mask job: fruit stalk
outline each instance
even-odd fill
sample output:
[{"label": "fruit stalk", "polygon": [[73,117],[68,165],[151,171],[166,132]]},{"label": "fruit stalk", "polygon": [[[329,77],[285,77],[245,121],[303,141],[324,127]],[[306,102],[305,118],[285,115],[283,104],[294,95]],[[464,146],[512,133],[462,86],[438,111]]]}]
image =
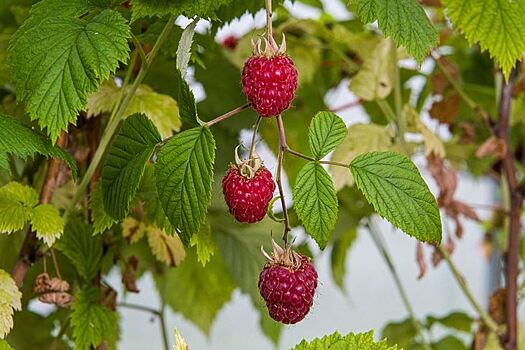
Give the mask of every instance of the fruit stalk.
[{"label": "fruit stalk", "polygon": [[291,229],[290,227],[288,214],[285,199],[281,176],[282,170],[282,164],[284,153],[288,147],[286,142],[286,138],[283,124],[281,115],[278,115],[276,119],[277,120],[277,124],[279,136],[279,147],[277,161],[277,168],[276,181],[278,186],[283,213],[284,222],[284,230],[283,239],[286,247],[288,243],[288,234]]},{"label": "fruit stalk", "polygon": [[263,117],[259,116],[258,117],[255,124],[253,128],[253,132],[251,142],[249,155],[249,159],[252,159],[254,154],[256,142],[256,138],[259,126]]},{"label": "fruit stalk", "polygon": [[207,126],[210,127],[213,125],[225,120],[241,112],[250,107],[249,103],[245,104],[232,110],[218,117],[217,117],[206,123]]},{"label": "fruit stalk", "polygon": [[267,37],[269,41],[273,38],[272,16],[272,0],[265,0],[266,13],[267,27]]}]

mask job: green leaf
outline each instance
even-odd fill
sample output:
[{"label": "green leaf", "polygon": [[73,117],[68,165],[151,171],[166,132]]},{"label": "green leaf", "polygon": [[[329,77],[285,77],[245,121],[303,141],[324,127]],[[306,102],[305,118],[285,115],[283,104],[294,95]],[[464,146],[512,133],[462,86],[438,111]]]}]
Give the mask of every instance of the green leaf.
[{"label": "green leaf", "polygon": [[313,162],[308,162],[301,170],[297,176],[296,183],[293,192],[294,207],[306,230],[316,241],[322,250],[324,249],[328,241],[331,232],[335,226],[337,220],[338,206],[337,197],[333,182],[330,176],[320,164]]},{"label": "green leaf", "polygon": [[208,17],[214,17],[217,9],[223,5],[231,2],[231,0],[217,0],[213,1],[205,0],[179,0],[175,1],[169,0],[132,0],[132,21],[142,17],[152,16],[162,17],[168,15],[184,15],[187,17],[191,18],[196,16],[205,18]]},{"label": "green leaf", "polygon": [[82,290],[76,295],[72,305],[71,320],[71,325],[73,329],[73,337],[75,341],[75,349],[80,350],[87,350],[96,348],[104,341],[110,349],[114,349],[119,338],[119,318],[117,313],[110,310],[109,308],[98,303],[101,298],[100,291],[94,288],[86,290]]},{"label": "green leaf", "polygon": [[517,61],[521,61],[525,47],[525,23],[523,22],[522,15],[525,11],[525,0],[443,0],[443,4],[447,9],[447,13],[453,24],[463,32],[470,44],[474,44],[479,43],[480,47],[483,51],[488,50],[491,57],[496,59],[502,68],[504,75],[508,79],[511,70],[515,65]]},{"label": "green leaf", "polygon": [[[467,350],[470,348],[467,348],[461,340],[452,336],[447,336],[432,344],[432,349],[439,350]],[[485,348],[488,349],[488,347]]]},{"label": "green leaf", "polygon": [[65,255],[75,267],[81,276],[88,280],[95,276],[99,267],[100,261],[102,257],[102,242],[100,237],[93,237],[92,228],[81,220],[73,218],[68,223],[65,228],[63,237],[56,243],[55,247]]},{"label": "green leaf", "polygon": [[112,142],[102,168],[101,186],[102,186],[104,205],[106,212],[112,217],[119,220],[124,218],[129,211],[131,202],[135,195],[145,169],[146,164],[152,155],[156,146],[161,140],[159,133],[151,121],[145,116],[141,114],[135,114],[125,120],[120,130]]},{"label": "green leaf", "polygon": [[182,264],[175,268],[167,268],[163,274],[159,275],[154,275],[157,288],[161,296],[167,304],[176,312],[182,313],[184,317],[192,322],[201,329],[204,333],[208,334],[212,323],[218,312],[226,302],[230,300],[234,288],[234,284],[224,264],[220,259],[220,255],[215,255],[210,262],[204,267],[198,262],[194,250],[188,250],[186,258]]},{"label": "green leaf", "polygon": [[322,338],[317,338],[310,342],[304,340],[291,350],[398,350],[397,346],[388,346],[385,340],[376,343],[373,338],[373,333],[371,330],[370,332],[357,334],[351,333],[345,336],[341,336],[338,332],[326,336]]},{"label": "green leaf", "polygon": [[98,182],[90,195],[90,201],[89,203],[93,218],[94,235],[102,233],[106,230],[112,227],[117,221],[107,214],[104,207],[103,199],[103,195],[100,182]]},{"label": "green leaf", "polygon": [[[181,127],[181,120],[177,103],[171,96],[157,93],[149,85],[141,84],[134,93],[129,104],[124,113],[125,116],[130,116],[137,113],[141,113],[147,116],[152,121],[162,137],[165,138],[172,136],[174,131],[179,131]],[[131,86],[127,86],[123,91],[116,86],[114,80],[108,80],[100,86],[98,90],[93,94],[89,98],[87,106],[87,116],[90,117],[99,115],[103,113],[110,113],[119,99],[120,94],[131,92]]]},{"label": "green leaf", "polygon": [[51,247],[57,239],[61,237],[64,231],[64,221],[63,221],[59,211],[56,207],[50,204],[44,204],[36,206],[32,212],[31,219],[32,227],[38,238],[44,241],[47,246]]},{"label": "green leaf", "polygon": [[[336,148],[331,157],[332,161],[348,164],[356,157],[361,154],[370,151],[378,151],[387,150],[392,146],[391,137],[388,131],[384,126],[373,124],[353,124],[348,130],[348,134],[340,145]],[[339,166],[330,166],[330,171],[333,177],[335,187],[337,192],[346,186],[352,186],[354,182],[351,172],[347,169]]]},{"label": "green leaf", "polygon": [[309,142],[311,151],[316,159],[321,159],[338,146],[344,139],[347,133],[346,127],[342,119],[332,112],[320,112],[315,115],[309,128]]},{"label": "green leaf", "polygon": [[11,182],[0,188],[0,213],[2,213],[0,220],[0,233],[11,233],[19,230],[23,228],[26,222],[30,220],[33,211],[33,207],[38,204],[38,195],[34,189],[28,186],[15,182]]},{"label": "green leaf", "polygon": [[177,48],[176,57],[176,67],[178,71],[180,71],[182,77],[185,78],[188,65],[189,61],[191,57],[191,49],[196,26],[198,22],[198,19],[195,19],[187,25],[182,34]]},{"label": "green leaf", "polygon": [[182,76],[181,72],[177,70],[176,74],[177,94],[177,100],[179,104],[179,110],[180,116],[184,123],[190,126],[194,126],[198,125],[198,114],[195,99],[193,93],[185,80]]},{"label": "green leaf", "polygon": [[361,68],[355,76],[351,79],[350,88],[358,97],[366,101],[370,101],[380,99],[385,99],[391,92],[395,82],[396,66],[397,62],[396,57],[396,49],[391,39],[384,39],[379,42],[365,59]]},{"label": "green leaf", "polygon": [[460,312],[453,312],[443,317],[439,317],[429,316],[427,318],[427,327],[429,328],[436,324],[440,324],[446,327],[469,333],[472,331],[472,327],[474,320],[468,315],[464,313]]},{"label": "green leaf", "polygon": [[22,306],[21,303],[22,293],[18,289],[14,281],[8,273],[1,269],[0,270],[0,339],[5,337],[13,327],[13,317],[14,311],[20,311]]},{"label": "green leaf", "polygon": [[76,163],[69,154],[59,147],[53,146],[48,138],[15,119],[0,113],[0,167],[9,172],[8,155],[12,154],[22,158],[26,158],[37,154],[41,154],[47,157],[53,157],[65,161],[72,171],[74,179],[77,175],[77,170]]},{"label": "green leaf", "polygon": [[346,259],[349,249],[355,240],[357,236],[357,228],[352,228],[352,229],[344,233],[340,239],[333,243],[333,248],[331,254],[331,260],[332,274],[334,281],[339,288],[344,289],[344,280],[346,269]]},{"label": "green leaf", "polygon": [[386,151],[388,152],[371,152],[360,155],[351,162],[350,168],[358,187],[380,215],[405,232],[421,241],[437,243],[441,242],[442,231],[440,213],[435,199],[413,162],[405,156],[398,153]]},{"label": "green leaf", "polygon": [[69,121],[75,123],[78,112],[86,106],[88,95],[96,90],[100,82],[108,78],[110,73],[118,67],[119,63],[127,60],[129,48],[128,44],[129,28],[124,18],[118,12],[106,10],[97,15],[88,19],[82,19],[58,14],[46,18],[14,35],[8,51],[9,59],[12,64],[18,99],[24,102],[32,119],[37,119],[41,128],[46,128],[52,140],[56,140],[61,131],[67,129]]},{"label": "green leaf", "polygon": [[386,325],[382,330],[381,337],[386,339],[389,344],[396,344],[400,347],[404,349],[410,349],[410,345],[414,342],[414,338],[417,336],[417,331],[414,327],[413,321],[409,318],[398,322],[392,322]]},{"label": "green leaf", "polygon": [[208,127],[198,127],[179,133],[161,148],[155,168],[158,194],[165,213],[173,226],[179,230],[183,244],[188,245],[192,235],[199,230],[206,217],[208,207],[211,197],[211,187],[215,154],[215,141]]},{"label": "green leaf", "polygon": [[420,63],[432,47],[436,45],[438,41],[438,33],[429,20],[423,9],[417,2],[417,0],[399,0],[395,1],[387,0],[350,0],[350,2],[356,5],[358,14],[365,23],[370,23],[378,21],[378,25],[385,35],[392,37],[396,45],[405,47],[409,54],[413,55]]},{"label": "green leaf", "polygon": [[210,226],[208,222],[204,222],[201,226],[201,229],[191,237],[190,243],[190,247],[196,247],[197,257],[198,261],[202,264],[203,267],[209,262],[215,253],[217,249],[216,243],[213,238]]},{"label": "green leaf", "polygon": [[8,342],[2,339],[0,339],[0,350],[15,350],[8,344],[10,343],[6,343]]}]

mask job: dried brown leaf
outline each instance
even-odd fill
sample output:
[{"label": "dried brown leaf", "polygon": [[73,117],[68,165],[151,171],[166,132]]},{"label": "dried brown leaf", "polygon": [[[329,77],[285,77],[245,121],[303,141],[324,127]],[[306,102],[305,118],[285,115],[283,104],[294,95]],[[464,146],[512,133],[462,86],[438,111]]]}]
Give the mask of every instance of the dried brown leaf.
[{"label": "dried brown leaf", "polygon": [[139,260],[136,256],[132,256],[127,260],[124,272],[122,276],[122,281],[127,291],[135,293],[140,293],[136,283],[136,274],[138,267]]},{"label": "dried brown leaf", "polygon": [[506,152],[506,145],[504,140],[495,136],[491,136],[479,147],[475,154],[478,159],[484,158],[488,156],[494,156],[498,158],[502,158]]},{"label": "dried brown leaf", "polygon": [[446,124],[450,124],[453,123],[458,113],[461,100],[460,96],[457,94],[453,94],[443,98],[442,100],[434,102],[431,107],[429,113],[432,118]]},{"label": "dried brown leaf", "polygon": [[419,273],[417,278],[418,280],[423,278],[426,273],[428,267],[426,261],[425,262],[424,248],[423,244],[419,241],[416,246],[416,259],[419,269]]}]

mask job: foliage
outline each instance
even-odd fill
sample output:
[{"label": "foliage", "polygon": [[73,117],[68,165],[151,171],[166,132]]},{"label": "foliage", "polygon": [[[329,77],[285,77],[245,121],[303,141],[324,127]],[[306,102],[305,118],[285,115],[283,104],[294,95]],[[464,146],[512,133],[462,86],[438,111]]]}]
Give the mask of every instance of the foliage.
[{"label": "foliage", "polygon": [[14,311],[21,311],[21,301],[22,295],[15,283],[7,272],[0,269],[0,342],[7,335],[13,326],[13,315]]},{"label": "foliage", "polygon": [[388,346],[385,341],[375,342],[373,338],[373,332],[363,333],[358,334],[350,333],[346,336],[342,336],[337,332],[322,338],[318,338],[308,343],[305,339],[292,350],[308,350],[327,349],[364,350],[396,350],[397,346]]}]

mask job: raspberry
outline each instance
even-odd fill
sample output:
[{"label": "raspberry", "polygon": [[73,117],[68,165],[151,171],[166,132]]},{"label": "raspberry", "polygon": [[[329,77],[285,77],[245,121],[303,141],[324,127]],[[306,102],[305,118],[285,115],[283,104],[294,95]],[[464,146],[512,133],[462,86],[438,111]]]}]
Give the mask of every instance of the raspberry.
[{"label": "raspberry", "polygon": [[274,242],[274,253],[272,258],[265,253],[268,260],[260,274],[258,286],[261,294],[266,303],[270,315],[274,320],[287,324],[294,324],[304,319],[312,307],[318,276],[316,270],[307,257],[291,251],[290,245],[284,250]]},{"label": "raspberry", "polygon": [[222,182],[224,197],[230,212],[238,221],[248,223],[254,223],[263,219],[266,214],[266,210],[275,190],[275,184],[271,172],[262,165],[258,165],[256,169],[250,168],[251,171],[245,171],[249,164],[244,163],[240,165],[232,165],[225,175]]},{"label": "raspberry", "polygon": [[266,50],[263,55],[260,51],[260,43],[258,43],[254,56],[250,57],[245,63],[243,68],[242,77],[243,92],[253,107],[260,116],[269,117],[278,115],[289,107],[294,97],[297,86],[297,80],[298,74],[290,57],[284,54],[285,46],[284,39],[281,48],[276,52],[277,47],[272,38],[272,43],[266,42]]}]

